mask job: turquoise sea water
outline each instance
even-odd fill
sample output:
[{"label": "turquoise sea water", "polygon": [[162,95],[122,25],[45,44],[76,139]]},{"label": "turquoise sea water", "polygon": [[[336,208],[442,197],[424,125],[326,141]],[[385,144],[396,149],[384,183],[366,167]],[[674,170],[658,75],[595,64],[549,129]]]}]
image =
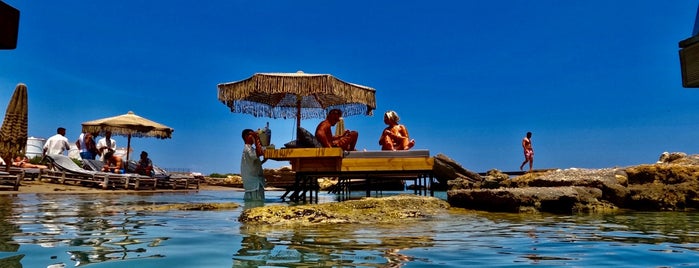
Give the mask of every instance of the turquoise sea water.
[{"label": "turquoise sea water", "polygon": [[[236,202],[242,204],[242,193],[234,191],[203,191],[196,193],[44,195],[28,194],[0,196],[0,267],[255,267],[466,267],[564,266],[585,267],[597,266],[636,267],[693,267],[699,264],[699,212],[624,212],[602,215],[569,215],[490,213],[452,208],[448,213],[429,219],[411,220],[389,224],[341,224],[306,227],[249,226],[240,224],[237,219],[243,208],[225,211],[134,211],[131,206],[141,204],[200,202]],[[278,203],[281,192],[267,192],[267,203]],[[334,196],[321,194],[320,202],[334,201]],[[444,192],[436,194],[445,199]]]}]

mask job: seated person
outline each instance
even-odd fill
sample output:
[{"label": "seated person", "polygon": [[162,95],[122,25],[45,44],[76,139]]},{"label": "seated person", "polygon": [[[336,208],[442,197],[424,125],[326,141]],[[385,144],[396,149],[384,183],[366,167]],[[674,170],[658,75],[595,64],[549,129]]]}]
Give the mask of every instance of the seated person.
[{"label": "seated person", "polygon": [[35,164],[30,163],[30,161],[26,156],[22,158],[21,156],[17,156],[12,163],[13,166],[23,168],[37,168],[44,169],[48,168],[48,166]]},{"label": "seated person", "polygon": [[148,158],[148,154],[146,151],[142,151],[140,155],[140,159],[135,169],[135,172],[139,174],[149,176],[153,176],[153,166],[152,161]]},{"label": "seated person", "polygon": [[346,151],[354,151],[358,138],[358,131],[353,131],[345,130],[345,132],[341,135],[334,136],[331,128],[337,124],[342,116],[342,112],[338,109],[332,109],[328,114],[325,120],[320,123],[317,127],[315,134],[316,139],[318,140],[323,147],[339,147]]},{"label": "seated person", "polygon": [[111,131],[105,131],[105,137],[99,140],[96,146],[98,151],[102,156],[102,160],[104,164],[102,171],[108,172],[121,173],[122,167],[122,160],[120,156],[115,155],[116,147],[116,142],[111,139]]},{"label": "seated person", "polygon": [[395,111],[389,111],[384,114],[384,123],[388,125],[383,131],[379,140],[379,144],[382,150],[408,150],[412,148],[415,144],[415,140],[409,138],[408,132],[406,127],[398,123],[400,119]]},{"label": "seated person", "polygon": [[103,158],[103,161],[104,165],[102,171],[106,172],[121,173],[122,173],[122,159],[121,157],[114,154],[114,151],[110,150],[108,150],[105,154]]}]

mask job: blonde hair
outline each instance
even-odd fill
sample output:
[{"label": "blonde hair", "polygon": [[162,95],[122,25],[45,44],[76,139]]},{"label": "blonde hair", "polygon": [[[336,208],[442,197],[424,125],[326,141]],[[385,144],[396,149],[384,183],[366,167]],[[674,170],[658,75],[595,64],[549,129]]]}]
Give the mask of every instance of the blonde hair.
[{"label": "blonde hair", "polygon": [[400,119],[396,112],[395,111],[389,110],[383,115],[391,121],[397,124],[400,120]]}]

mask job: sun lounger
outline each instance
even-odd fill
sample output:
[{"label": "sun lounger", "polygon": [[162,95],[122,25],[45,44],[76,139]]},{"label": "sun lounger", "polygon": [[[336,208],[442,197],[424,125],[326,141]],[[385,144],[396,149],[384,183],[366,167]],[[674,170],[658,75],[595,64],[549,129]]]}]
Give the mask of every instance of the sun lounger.
[{"label": "sun lounger", "polygon": [[19,190],[20,183],[22,179],[23,179],[22,174],[12,174],[5,172],[0,172],[0,189],[11,190],[15,191]]},{"label": "sun lounger", "polygon": [[[33,180],[39,178],[41,172],[39,168],[24,168],[13,166],[11,166],[10,169],[9,173],[15,175],[23,174],[22,175],[24,179],[26,179]],[[4,171],[6,170],[6,166],[4,165],[0,165],[0,171]]]},{"label": "sun lounger", "polygon": [[[199,189],[200,186],[199,179],[191,175],[175,173],[171,173],[153,164],[153,169],[154,173],[153,177],[157,180],[157,184],[159,188],[183,189],[187,189],[192,188]],[[138,164],[136,160],[129,160],[127,171],[134,172]]]},{"label": "sun lounger", "polygon": [[66,156],[62,155],[48,155],[46,157],[53,168],[42,174],[41,178],[54,182],[63,184],[71,181],[75,183],[84,185],[88,184],[100,187],[104,189],[112,188],[115,189],[127,189],[131,188],[136,190],[141,189],[155,189],[155,180],[149,177],[136,174],[118,174],[84,169],[76,164],[73,160]]},{"label": "sun lounger", "polygon": [[[124,170],[128,173],[121,174],[117,174],[122,176],[131,177],[126,188],[141,189],[141,188],[148,189],[157,189],[157,180],[151,177],[128,172],[128,167]],[[102,172],[104,165],[101,160],[87,160],[83,159],[83,168],[94,171]],[[107,174],[112,174],[111,172]]]}]

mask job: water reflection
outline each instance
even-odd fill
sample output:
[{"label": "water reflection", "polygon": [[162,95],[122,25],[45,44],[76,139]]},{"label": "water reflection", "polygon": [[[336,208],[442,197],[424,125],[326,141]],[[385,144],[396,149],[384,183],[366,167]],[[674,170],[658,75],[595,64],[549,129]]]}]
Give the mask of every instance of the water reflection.
[{"label": "water reflection", "polygon": [[156,246],[168,237],[147,237],[145,233],[140,230],[145,227],[162,225],[162,222],[152,220],[138,212],[127,210],[129,206],[135,204],[121,201],[116,195],[106,195],[97,197],[90,195],[77,195],[67,199],[62,199],[60,195],[52,196],[37,196],[37,203],[32,206],[22,206],[21,215],[24,231],[18,229],[14,232],[3,232],[3,234],[13,234],[21,243],[36,244],[46,248],[63,247],[69,247],[74,250],[67,251],[71,260],[75,262],[75,266],[79,266],[113,260],[120,260],[142,258],[159,258],[164,256],[157,254],[148,254],[147,249]]},{"label": "water reflection", "polygon": [[24,255],[25,254],[15,254],[21,245],[13,239],[14,234],[21,232],[19,225],[7,220],[13,218],[13,212],[12,208],[17,196],[12,195],[2,195],[0,198],[0,252],[2,252],[0,259],[0,267],[22,267],[20,262]]},{"label": "water reflection", "polygon": [[417,222],[410,223],[403,222],[399,225],[388,224],[374,225],[355,225],[347,224],[291,227],[248,224],[241,224],[240,233],[243,237],[240,248],[234,257],[233,267],[256,267],[268,265],[294,265],[306,263],[315,263],[321,267],[361,266],[366,267],[399,267],[408,262],[415,260],[415,257],[402,253],[407,249],[430,247],[434,246],[434,239],[429,235],[435,233],[418,231],[414,233],[409,231],[397,236],[396,231],[405,229],[410,230],[412,225],[418,226]]},{"label": "water reflection", "polygon": [[602,215],[574,215],[491,213],[457,209],[428,219],[402,220],[394,224],[341,224],[300,227],[266,226],[238,223],[237,218],[242,210],[258,204],[246,204],[239,209],[227,211],[170,211],[146,212],[132,207],[183,202],[233,202],[244,204],[241,193],[208,193],[142,196],[138,195],[38,195],[0,196],[0,267],[42,267],[63,263],[67,266],[192,267],[255,267],[262,266],[307,267],[329,266],[340,267],[377,267],[430,266],[453,267],[473,266],[504,267],[537,265],[554,266],[620,266],[675,267],[695,265],[699,252],[699,212],[622,212]]}]

